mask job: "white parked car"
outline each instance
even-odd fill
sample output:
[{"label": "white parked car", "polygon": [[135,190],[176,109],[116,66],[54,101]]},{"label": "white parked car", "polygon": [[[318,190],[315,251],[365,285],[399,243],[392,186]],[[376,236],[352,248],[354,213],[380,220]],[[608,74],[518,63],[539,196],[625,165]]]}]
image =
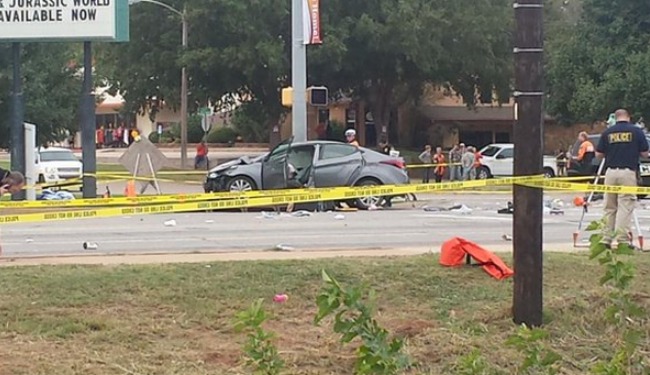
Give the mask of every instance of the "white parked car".
[{"label": "white parked car", "polygon": [[53,183],[82,177],[82,163],[69,148],[49,147],[47,148],[38,148],[35,152],[36,172],[39,183]]},{"label": "white parked car", "polygon": [[[482,156],[481,163],[482,165],[477,172],[477,179],[485,179],[494,177],[509,176],[513,176],[514,170],[514,144],[510,143],[494,143],[486,146],[479,151]],[[557,174],[557,169],[556,158],[552,156],[543,156],[543,172],[546,177],[555,177]]]}]

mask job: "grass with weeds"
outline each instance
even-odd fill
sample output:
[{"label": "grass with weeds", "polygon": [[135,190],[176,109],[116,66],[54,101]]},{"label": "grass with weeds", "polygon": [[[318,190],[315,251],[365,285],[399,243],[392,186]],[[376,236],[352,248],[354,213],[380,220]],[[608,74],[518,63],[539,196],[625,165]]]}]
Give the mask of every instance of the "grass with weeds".
[{"label": "grass with weeds", "polygon": [[[498,281],[492,279],[479,268],[442,268],[436,255],[403,258],[345,259],[136,266],[54,266],[2,268],[0,275],[0,364],[0,374],[228,374],[248,374],[241,349],[247,338],[233,328],[233,318],[259,298],[264,298],[272,318],[264,323],[264,328],[277,335],[275,341],[287,374],[351,374],[355,361],[355,345],[342,345],[328,322],[316,327],[312,322],[318,310],[315,302],[322,285],[320,270],[324,269],[344,285],[367,284],[376,291],[377,321],[392,334],[406,341],[406,352],[418,366],[411,374],[452,374],[460,367],[487,365],[502,374],[516,373],[525,355],[505,342],[518,328],[511,321],[512,280]],[[585,374],[598,359],[610,358],[616,338],[602,314],[607,307],[607,294],[598,282],[603,270],[585,254],[545,254],[545,289],[546,345],[562,355],[562,374]],[[646,308],[650,308],[650,256],[636,256],[637,275],[629,290],[636,302]],[[269,302],[277,293],[287,293],[290,299],[282,305]],[[639,351],[649,353],[650,342],[640,342]],[[486,364],[470,355],[477,352],[486,358]]]}]

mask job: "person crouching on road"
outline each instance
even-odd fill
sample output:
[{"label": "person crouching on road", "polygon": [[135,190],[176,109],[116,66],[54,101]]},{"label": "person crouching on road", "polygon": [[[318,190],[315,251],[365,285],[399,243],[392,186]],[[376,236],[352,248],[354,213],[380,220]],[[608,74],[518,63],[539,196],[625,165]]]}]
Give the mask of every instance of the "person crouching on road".
[{"label": "person crouching on road", "polygon": [[[432,149],[430,145],[425,145],[424,151],[420,154],[418,158],[424,165],[428,165],[431,164],[432,160],[432,152],[431,154]],[[426,184],[428,184],[430,180],[430,177],[432,170],[430,167],[424,167],[423,178],[422,182]]]},{"label": "person crouching on road", "polygon": [[437,146],[436,151],[433,157],[432,161],[436,166],[434,170],[435,180],[438,183],[442,182],[446,169],[446,162],[444,154],[442,152],[442,148]]},{"label": "person crouching on road", "polygon": [[[615,112],[616,123],[602,133],[596,150],[596,155],[605,158],[605,185],[610,186],[637,186],[637,175],[640,157],[648,157],[649,146],[643,131],[630,122],[630,116],[626,109],[620,109]],[[629,234],[636,201],[636,194],[622,194],[606,193],[604,197],[605,203],[605,226],[602,233],[603,237],[601,243],[610,249],[614,237],[619,245],[624,244],[634,248],[628,235]]]},{"label": "person crouching on road", "polygon": [[[14,194],[20,192],[23,188],[25,184],[25,180],[23,175],[19,172],[15,171],[11,171],[5,170],[0,168],[0,197],[7,193]],[[2,252],[2,248],[0,244],[0,255]]]},{"label": "person crouching on road", "polygon": [[23,175],[19,172],[15,171],[11,171],[5,170],[0,168],[0,196],[1,196],[7,193],[14,194],[20,192],[23,188],[25,184],[25,180]]},{"label": "person crouching on road", "polygon": [[359,144],[357,140],[356,139],[356,131],[353,129],[349,129],[345,131],[345,135],[347,143],[359,147]]}]

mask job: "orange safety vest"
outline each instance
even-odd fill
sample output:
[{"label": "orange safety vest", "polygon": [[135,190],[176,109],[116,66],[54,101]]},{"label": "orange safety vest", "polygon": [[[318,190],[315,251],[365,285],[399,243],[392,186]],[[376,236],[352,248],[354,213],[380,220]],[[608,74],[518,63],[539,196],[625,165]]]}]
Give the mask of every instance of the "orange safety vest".
[{"label": "orange safety vest", "polygon": [[[433,158],[432,159],[434,164],[444,164],[445,162],[445,158],[443,154],[434,154]],[[439,165],[435,167],[434,172],[435,175],[444,175],[445,171],[445,166],[443,165]]]},{"label": "orange safety vest", "polygon": [[480,266],[491,276],[499,280],[505,279],[514,275],[514,271],[507,266],[500,258],[493,253],[472,242],[459,237],[455,237],[443,243],[439,263],[444,266],[454,267],[466,264],[471,264],[472,259],[478,262],[477,266]]}]

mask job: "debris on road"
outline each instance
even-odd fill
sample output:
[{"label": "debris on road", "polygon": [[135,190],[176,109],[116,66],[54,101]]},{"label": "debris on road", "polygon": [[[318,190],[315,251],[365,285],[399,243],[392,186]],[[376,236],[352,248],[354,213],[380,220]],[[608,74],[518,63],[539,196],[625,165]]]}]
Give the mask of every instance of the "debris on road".
[{"label": "debris on road", "polygon": [[74,200],[75,196],[71,193],[67,191],[63,190],[57,191],[56,192],[49,189],[46,189],[42,191],[42,192],[37,198],[37,200]]},{"label": "debris on road", "polygon": [[283,244],[278,244],[275,248],[276,251],[294,251],[295,249],[296,248]]},{"label": "debris on road", "polygon": [[500,209],[496,212],[499,214],[513,214],[514,212],[514,207],[512,203],[511,201],[507,202],[507,208],[501,209]]},{"label": "debris on road", "polygon": [[262,211],[262,216],[258,216],[257,218],[270,219],[274,219],[280,216],[278,212],[272,212]]},{"label": "debris on road", "polygon": [[210,224],[214,223],[214,220],[206,220],[205,223]]},{"label": "debris on road", "polygon": [[175,227],[177,225],[176,220],[172,219],[164,222],[164,226],[169,227]]},{"label": "debris on road", "polygon": [[33,243],[34,241],[33,239],[29,238],[24,241],[27,243]]},{"label": "debris on road", "polygon": [[508,241],[512,241],[512,236],[506,234],[505,233],[502,237],[503,240]]},{"label": "debris on road", "polygon": [[86,250],[94,250],[98,248],[98,244],[93,242],[84,242],[83,245],[83,249]]},{"label": "debris on road", "polygon": [[464,204],[459,204],[461,205],[456,205],[449,209],[450,212],[453,212],[463,214],[468,214],[472,213],[473,210]]},{"label": "debris on road", "polygon": [[345,216],[341,214],[338,214],[334,216],[334,219],[337,220],[344,220],[345,218]]},{"label": "debris on road", "polygon": [[308,217],[312,216],[312,213],[308,211],[304,210],[302,210],[291,213],[292,218],[293,217]]}]

